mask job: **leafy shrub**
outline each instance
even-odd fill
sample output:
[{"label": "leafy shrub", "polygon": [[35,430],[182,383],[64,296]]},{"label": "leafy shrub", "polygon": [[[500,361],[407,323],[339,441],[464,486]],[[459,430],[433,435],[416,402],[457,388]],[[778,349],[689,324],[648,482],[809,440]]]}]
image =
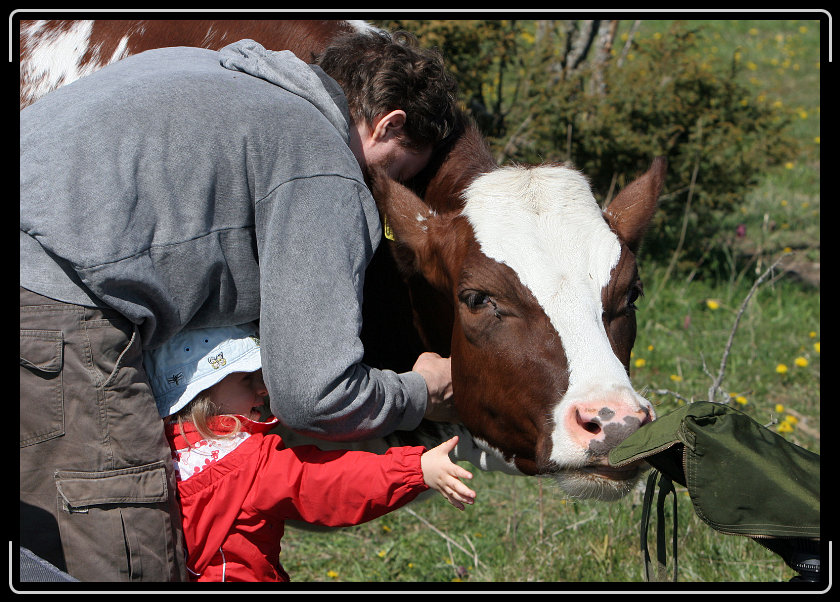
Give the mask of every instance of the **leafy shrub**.
[{"label": "leafy shrub", "polygon": [[690,200],[681,258],[692,265],[715,246],[719,220],[743,203],[746,194],[768,168],[786,160],[795,152],[793,139],[786,134],[789,119],[771,107],[759,103],[747,90],[736,82],[737,64],[725,65],[710,63],[699,50],[697,33],[673,28],[668,35],[654,36],[634,44],[631,56],[619,66],[614,60],[606,64],[603,76],[605,91],[591,91],[592,67],[576,72],[546,92],[539,115],[535,116],[532,144],[520,147],[510,159],[525,162],[568,158],[589,177],[598,197],[605,200],[647,168],[653,156],[664,155],[669,160],[668,178],[651,234],[646,241],[645,251],[650,257],[667,260],[677,247],[683,231],[687,204]]}]

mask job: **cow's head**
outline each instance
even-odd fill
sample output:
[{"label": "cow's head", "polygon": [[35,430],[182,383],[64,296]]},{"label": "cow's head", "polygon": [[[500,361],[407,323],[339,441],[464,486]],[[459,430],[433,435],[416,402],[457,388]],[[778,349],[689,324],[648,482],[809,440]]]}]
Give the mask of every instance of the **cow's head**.
[{"label": "cow's head", "polygon": [[[407,274],[419,275],[451,304],[451,351],[455,402],[461,420],[477,441],[526,474],[551,474],[570,495],[614,500],[630,490],[638,477],[638,469],[619,470],[608,467],[607,452],[655,415],[649,402],[634,391],[628,376],[630,353],[636,334],[635,301],[642,291],[634,254],[652,217],[665,175],[665,159],[657,159],[646,173],[626,187],[602,213],[583,174],[563,165],[497,168],[476,177],[462,191],[462,206],[452,211],[436,211],[407,188],[380,175],[372,178],[373,191],[397,241],[399,260]],[[415,302],[418,319],[423,322],[421,302]],[[439,313],[428,322],[440,324]]]}]

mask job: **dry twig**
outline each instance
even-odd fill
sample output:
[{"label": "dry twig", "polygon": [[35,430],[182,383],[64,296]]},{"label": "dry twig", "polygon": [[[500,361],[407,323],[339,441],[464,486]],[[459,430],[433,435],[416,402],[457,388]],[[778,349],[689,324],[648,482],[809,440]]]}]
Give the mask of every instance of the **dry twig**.
[{"label": "dry twig", "polygon": [[735,320],[722,356],[717,376],[714,380],[708,391],[708,400],[712,402],[718,402],[716,398],[721,388],[726,368],[728,358],[740,320],[745,311],[750,300],[758,288],[788,253],[784,253],[754,282],[750,290],[743,301],[736,315]]},{"label": "dry twig", "polygon": [[[448,546],[451,544],[460,550],[468,556],[473,556],[475,567],[479,568],[479,560],[474,548],[472,554],[465,548],[459,544],[427,520],[419,515],[410,508],[405,507],[402,509],[422,522],[434,532],[443,538],[447,542]],[[451,556],[451,548],[450,550],[450,558]]]}]

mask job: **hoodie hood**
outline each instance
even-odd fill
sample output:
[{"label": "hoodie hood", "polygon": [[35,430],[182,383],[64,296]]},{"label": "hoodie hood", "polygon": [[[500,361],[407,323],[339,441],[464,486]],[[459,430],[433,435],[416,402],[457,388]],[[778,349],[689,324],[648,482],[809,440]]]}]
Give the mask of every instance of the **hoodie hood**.
[{"label": "hoodie hood", "polygon": [[268,50],[256,41],[249,39],[243,39],[220,49],[220,63],[225,68],[242,72],[265,80],[309,101],[325,116],[342,135],[349,145],[349,127],[350,123],[349,110],[346,98],[339,85],[318,66],[305,63],[289,50],[277,51]]}]

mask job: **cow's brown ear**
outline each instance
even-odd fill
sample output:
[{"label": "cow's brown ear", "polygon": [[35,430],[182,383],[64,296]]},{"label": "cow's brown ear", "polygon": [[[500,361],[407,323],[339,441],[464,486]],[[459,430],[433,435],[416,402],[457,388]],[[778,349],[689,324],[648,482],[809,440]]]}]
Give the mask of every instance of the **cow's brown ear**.
[{"label": "cow's brown ear", "polygon": [[646,231],[656,210],[657,202],[665,180],[667,163],[664,157],[656,157],[648,171],[625,187],[616,197],[604,212],[607,221],[625,244],[636,254]]},{"label": "cow's brown ear", "polygon": [[434,287],[441,291],[449,287],[439,251],[441,230],[444,222],[450,222],[449,216],[438,215],[412,190],[391,178],[381,169],[371,169],[367,179],[382,218],[386,238],[392,241],[392,252],[403,275],[407,277],[419,273]]}]

